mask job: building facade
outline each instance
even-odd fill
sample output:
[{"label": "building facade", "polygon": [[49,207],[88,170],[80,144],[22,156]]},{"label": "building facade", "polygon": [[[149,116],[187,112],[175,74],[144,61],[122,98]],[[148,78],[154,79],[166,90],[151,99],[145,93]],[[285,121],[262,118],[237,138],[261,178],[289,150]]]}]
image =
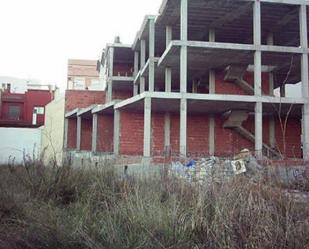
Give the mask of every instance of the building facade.
[{"label": "building facade", "polygon": [[33,88],[28,86],[28,89],[23,93],[16,93],[11,91],[11,87],[9,83],[0,88],[0,127],[39,127],[44,125],[45,111],[45,107],[48,103],[52,101],[54,97],[54,90],[49,86],[46,90]]},{"label": "building facade", "polygon": [[100,83],[99,78],[99,74],[97,68],[97,61],[93,60],[68,59],[68,66],[67,89],[70,90],[103,90],[103,87]]},{"label": "building facade", "polygon": [[[106,96],[98,106],[93,103],[87,107],[66,112],[65,131],[65,143],[67,151],[71,155],[75,153],[111,154],[118,157],[125,156],[137,156],[141,158],[152,159],[176,156],[182,157],[231,156],[246,148],[254,152],[257,158],[261,159],[265,156],[274,159],[309,159],[309,131],[308,24],[307,20],[308,2],[303,0],[248,0],[238,1],[218,0],[214,1],[186,0],[164,0],[157,16],[147,16],[144,21],[132,45],[116,44],[107,45],[101,65],[106,79]],[[293,85],[301,82],[302,96],[290,97],[284,91],[286,85]],[[275,89],[280,89],[279,96],[274,94]]]}]

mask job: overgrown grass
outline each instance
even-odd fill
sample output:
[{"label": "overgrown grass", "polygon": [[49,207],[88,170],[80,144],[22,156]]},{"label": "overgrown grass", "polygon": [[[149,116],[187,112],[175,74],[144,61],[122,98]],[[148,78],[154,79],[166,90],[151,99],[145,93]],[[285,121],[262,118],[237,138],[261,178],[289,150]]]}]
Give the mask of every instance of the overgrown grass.
[{"label": "overgrown grass", "polygon": [[119,249],[124,248],[173,248],[177,249],[188,248],[309,248],[309,206],[292,202],[278,192],[269,189],[265,183],[261,184],[252,183],[246,178],[238,177],[229,182],[202,187],[195,187],[175,179],[165,176],[140,179],[116,175],[111,166],[105,166],[99,170],[73,170],[67,167],[59,168],[45,168],[38,164],[32,164],[25,167],[0,167],[0,249],[17,249],[62,248],[69,249],[88,248],[92,249],[107,248]]}]

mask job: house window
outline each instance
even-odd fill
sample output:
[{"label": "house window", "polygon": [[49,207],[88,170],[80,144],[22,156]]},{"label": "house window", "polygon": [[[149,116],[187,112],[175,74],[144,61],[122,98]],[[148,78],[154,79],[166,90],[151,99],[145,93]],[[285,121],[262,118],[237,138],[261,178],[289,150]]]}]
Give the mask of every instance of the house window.
[{"label": "house window", "polygon": [[11,120],[20,120],[21,109],[20,106],[9,106],[8,114],[8,118]]},{"label": "house window", "polygon": [[42,115],[44,115],[45,112],[44,107],[34,107],[33,114]]}]

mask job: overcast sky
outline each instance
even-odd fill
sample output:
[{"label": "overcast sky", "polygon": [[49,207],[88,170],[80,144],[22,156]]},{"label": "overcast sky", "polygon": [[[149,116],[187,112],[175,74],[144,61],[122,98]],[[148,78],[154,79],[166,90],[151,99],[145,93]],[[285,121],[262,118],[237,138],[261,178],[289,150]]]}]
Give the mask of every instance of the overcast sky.
[{"label": "overcast sky", "polygon": [[115,36],[120,35],[122,43],[132,43],[135,36],[142,23],[143,19],[146,14],[157,14],[162,0],[0,0],[0,76],[8,76],[39,79],[43,83],[55,83],[63,88],[66,82],[67,64],[68,58],[93,59],[98,59],[100,54],[106,43],[113,42]]}]

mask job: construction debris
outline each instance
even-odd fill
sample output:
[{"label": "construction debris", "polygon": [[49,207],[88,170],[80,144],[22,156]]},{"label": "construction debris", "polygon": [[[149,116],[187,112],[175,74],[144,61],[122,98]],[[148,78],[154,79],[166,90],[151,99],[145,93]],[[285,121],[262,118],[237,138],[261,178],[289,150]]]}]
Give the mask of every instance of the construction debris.
[{"label": "construction debris", "polygon": [[246,176],[254,181],[260,180],[263,173],[263,167],[259,165],[255,158],[251,154],[249,150],[245,149],[235,156],[233,160],[223,160],[216,157],[202,158],[196,161],[191,159],[188,163],[184,164],[178,161],[173,163],[170,172],[170,174],[182,179],[184,179],[191,183],[196,182],[202,183],[206,181],[207,182],[219,182],[242,174]]}]

